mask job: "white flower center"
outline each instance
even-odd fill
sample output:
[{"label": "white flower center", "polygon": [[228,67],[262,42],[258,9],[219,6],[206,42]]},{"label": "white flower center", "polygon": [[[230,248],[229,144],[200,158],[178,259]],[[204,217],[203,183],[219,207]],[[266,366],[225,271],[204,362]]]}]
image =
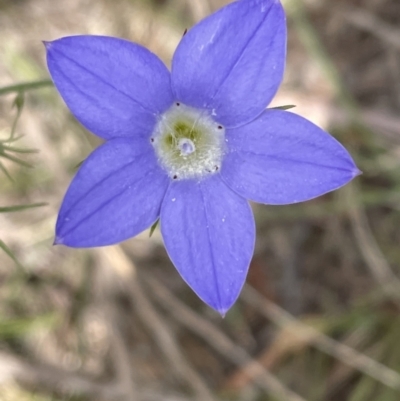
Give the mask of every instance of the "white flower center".
[{"label": "white flower center", "polygon": [[210,115],[205,111],[198,110],[176,102],[171,108],[161,115],[151,136],[151,141],[157,156],[158,161],[172,179],[198,179],[217,172],[220,169],[224,153],[225,135],[225,130],[223,126],[214,121]]}]

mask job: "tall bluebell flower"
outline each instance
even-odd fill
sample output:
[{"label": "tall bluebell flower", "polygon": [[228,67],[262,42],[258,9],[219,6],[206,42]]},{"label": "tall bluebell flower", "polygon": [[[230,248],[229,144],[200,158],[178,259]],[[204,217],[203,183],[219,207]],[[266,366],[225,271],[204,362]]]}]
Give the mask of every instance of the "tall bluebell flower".
[{"label": "tall bluebell flower", "polygon": [[237,298],[245,280],[254,247],[255,237],[254,219],[247,200],[273,205],[287,204],[304,201],[341,187],[358,174],[358,170],[348,153],[334,138],[304,118],[282,110],[266,109],[282,81],[286,52],[286,26],[284,10],[278,0],[241,0],[230,4],[200,22],[183,37],[173,57],[171,73],[153,53],[140,45],[116,38],[97,36],[66,37],[46,44],[48,65],[53,81],[70,110],[85,127],[107,141],[88,157],[75,176],[65,196],[56,224],[56,243],[74,247],[92,247],[114,244],[136,235],[160,218],[162,234],[168,254],[182,277],[204,302],[224,315]]}]

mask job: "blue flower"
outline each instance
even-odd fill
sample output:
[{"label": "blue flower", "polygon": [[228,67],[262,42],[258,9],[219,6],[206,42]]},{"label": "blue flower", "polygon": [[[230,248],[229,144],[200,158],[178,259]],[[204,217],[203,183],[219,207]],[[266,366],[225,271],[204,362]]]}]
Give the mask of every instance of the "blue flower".
[{"label": "blue flower", "polygon": [[154,53],[139,45],[117,38],[98,36],[72,36],[46,43],[48,67],[55,85],[73,114],[86,128],[106,141],[87,158],[79,169],[66,194],[60,210],[56,227],[56,243],[74,247],[93,247],[114,244],[134,236],[150,226],[160,218],[162,234],[166,249],[173,263],[185,281],[205,303],[223,314],[234,304],[244,283],[254,248],[256,226],[248,200],[273,205],[289,204],[314,198],[344,185],[359,173],[349,154],[333,137],[302,117],[282,110],[266,109],[281,83],[284,71],[286,51],[286,26],[284,10],[278,0],[240,0],[230,4],[200,22],[183,37],[173,57],[171,73]]}]

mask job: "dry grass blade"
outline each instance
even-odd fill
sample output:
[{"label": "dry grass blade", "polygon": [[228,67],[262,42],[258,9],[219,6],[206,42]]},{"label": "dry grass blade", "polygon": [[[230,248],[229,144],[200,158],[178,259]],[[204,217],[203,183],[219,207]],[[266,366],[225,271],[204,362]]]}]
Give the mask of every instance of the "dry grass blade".
[{"label": "dry grass blade", "polygon": [[[102,257],[102,253],[93,252],[93,257],[98,262],[95,269],[89,268],[86,272],[81,288],[75,295],[76,300],[71,315],[73,316],[72,320],[78,321],[82,319],[85,309],[85,305],[88,301],[87,296],[87,290],[91,287],[91,301],[98,307],[98,319],[101,325],[107,333],[110,362],[109,364],[112,372],[113,382],[118,388],[120,393],[119,398],[120,401],[140,401],[137,391],[135,369],[131,356],[131,350],[128,343],[129,341],[122,324],[127,317],[121,316],[120,305],[117,301],[119,292],[119,283],[121,279],[120,275],[109,265],[109,261]],[[79,336],[83,336],[82,332]]]},{"label": "dry grass blade", "polygon": [[[321,42],[319,36],[308,22],[308,17],[303,4],[302,0],[297,1],[287,0],[289,10],[289,14],[293,19],[298,28],[299,32],[303,37],[303,41],[308,51],[318,60],[321,69],[336,91],[341,106],[349,112],[348,116],[351,118],[358,128],[359,132],[363,134],[364,141],[370,141],[373,136],[373,134],[360,118],[361,114],[357,103],[344,84],[339,73],[327,52]],[[397,302],[400,286],[400,280],[395,276],[376,242],[368,223],[366,216],[362,211],[357,192],[353,183],[342,190],[347,194],[349,207],[349,214],[355,236],[359,244],[361,253],[366,263],[374,277],[383,288],[387,294]],[[399,44],[399,39],[393,35],[392,40]]]},{"label": "dry grass blade", "polygon": [[237,345],[228,337],[207,320],[198,315],[193,311],[181,302],[166,288],[157,280],[151,277],[146,277],[146,282],[150,287],[154,296],[162,307],[166,308],[174,319],[205,341],[219,353],[232,363],[240,367],[244,365],[252,362],[251,368],[246,372],[253,382],[266,391],[288,401],[306,401],[301,396],[288,389],[275,377],[260,364],[253,361],[252,357],[242,348]]},{"label": "dry grass blade", "polygon": [[393,272],[377,243],[369,226],[367,218],[359,201],[358,192],[354,183],[345,188],[344,192],[347,196],[348,211],[354,234],[358,243],[360,251],[371,273],[375,279],[382,287],[385,292],[394,300],[399,304],[400,286],[400,280]]},{"label": "dry grass blade", "polygon": [[151,304],[143,292],[139,283],[135,282],[132,287],[132,297],[136,306],[136,310],[147,327],[162,351],[170,362],[172,367],[180,377],[185,378],[185,381],[193,387],[197,394],[197,399],[203,401],[209,401],[216,400],[204,382],[197,373],[190,365],[180,350],[168,326],[162,319]]},{"label": "dry grass blade", "polygon": [[[125,395],[122,389],[119,382],[101,383],[95,381],[81,373],[76,373],[65,370],[58,367],[48,365],[41,363],[34,363],[26,361],[19,357],[4,352],[0,352],[0,385],[13,380],[22,384],[26,387],[36,388],[44,388],[54,394],[58,394],[65,399],[71,399],[71,394],[87,399],[99,401],[120,401],[124,399]],[[144,389],[138,392],[140,401],[186,401],[188,400],[178,395],[168,394],[161,394],[149,389]]]},{"label": "dry grass blade", "polygon": [[310,342],[313,346],[321,351],[362,372],[389,387],[396,390],[400,390],[400,375],[395,371],[387,367],[367,356],[345,345],[330,338],[298,320],[275,304],[263,297],[254,289],[247,285],[242,292],[242,299],[255,308],[267,318],[279,327],[283,328],[292,327],[293,332],[298,336],[308,338]]},{"label": "dry grass blade", "polygon": [[[196,395],[196,398],[200,401],[214,401],[215,399],[211,391],[190,364],[180,350],[178,345],[169,327],[156,310],[146,296],[136,278],[131,276],[127,282],[129,285],[127,289],[129,295],[139,317],[168,361],[170,366],[175,372],[179,379],[184,380],[188,386],[192,388]],[[133,264],[126,255],[121,247],[116,247],[98,250],[102,255],[115,266],[118,266],[118,271],[133,272],[136,270]]]},{"label": "dry grass blade", "polygon": [[73,395],[101,401],[112,400],[117,401],[121,400],[122,394],[120,386],[114,383],[106,384],[97,383],[79,373],[75,373],[64,370],[58,367],[41,363],[29,363],[18,357],[4,352],[0,353],[0,384],[13,380],[22,383],[25,387],[39,388],[43,388],[56,394],[65,395],[69,397]]},{"label": "dry grass blade", "polygon": [[[118,329],[118,324],[114,324],[112,328],[111,345],[112,343],[112,358],[113,358],[119,385],[119,388],[124,389],[124,399],[128,401],[139,401],[134,381],[132,378],[132,367],[130,363],[129,353],[130,351],[123,337]],[[115,313],[111,315],[115,315]]]},{"label": "dry grass blade", "polygon": [[400,50],[400,30],[385,23],[375,16],[369,12],[365,10],[361,9],[352,8],[343,10],[343,18],[348,22],[358,28],[366,31],[377,37],[387,44],[399,50]]},{"label": "dry grass blade", "polygon": [[[399,116],[388,112],[377,109],[369,108],[360,109],[360,113],[362,121],[376,131],[380,135],[391,133],[390,138],[393,140],[399,141],[400,127],[400,120]],[[351,122],[349,118],[348,113],[339,107],[332,106],[330,109],[334,122],[340,124],[347,123]]]}]

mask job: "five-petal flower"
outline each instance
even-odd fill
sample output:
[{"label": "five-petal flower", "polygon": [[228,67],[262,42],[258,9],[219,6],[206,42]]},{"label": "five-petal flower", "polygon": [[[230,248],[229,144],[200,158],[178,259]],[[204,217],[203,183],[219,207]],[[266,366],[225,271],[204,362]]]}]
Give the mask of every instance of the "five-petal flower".
[{"label": "five-petal flower", "polygon": [[224,315],[237,298],[244,283],[254,247],[255,231],[253,216],[247,200],[276,205],[304,201],[341,187],[357,175],[358,170],[347,151],[331,136],[304,118],[282,110],[266,109],[282,81],[286,52],[286,26],[284,10],[278,0],[239,0],[228,5],[200,22],[183,37],[173,57],[171,73],[155,55],[140,45],[116,38],[97,36],[73,36],[46,43],[48,66],[55,85],[75,117],[88,129],[107,141],[88,157],[78,171],[67,192],[60,210],[56,227],[56,243],[74,247],[92,247],[114,244],[136,235],[160,218],[162,234],[168,254],[182,277],[204,302]]}]

